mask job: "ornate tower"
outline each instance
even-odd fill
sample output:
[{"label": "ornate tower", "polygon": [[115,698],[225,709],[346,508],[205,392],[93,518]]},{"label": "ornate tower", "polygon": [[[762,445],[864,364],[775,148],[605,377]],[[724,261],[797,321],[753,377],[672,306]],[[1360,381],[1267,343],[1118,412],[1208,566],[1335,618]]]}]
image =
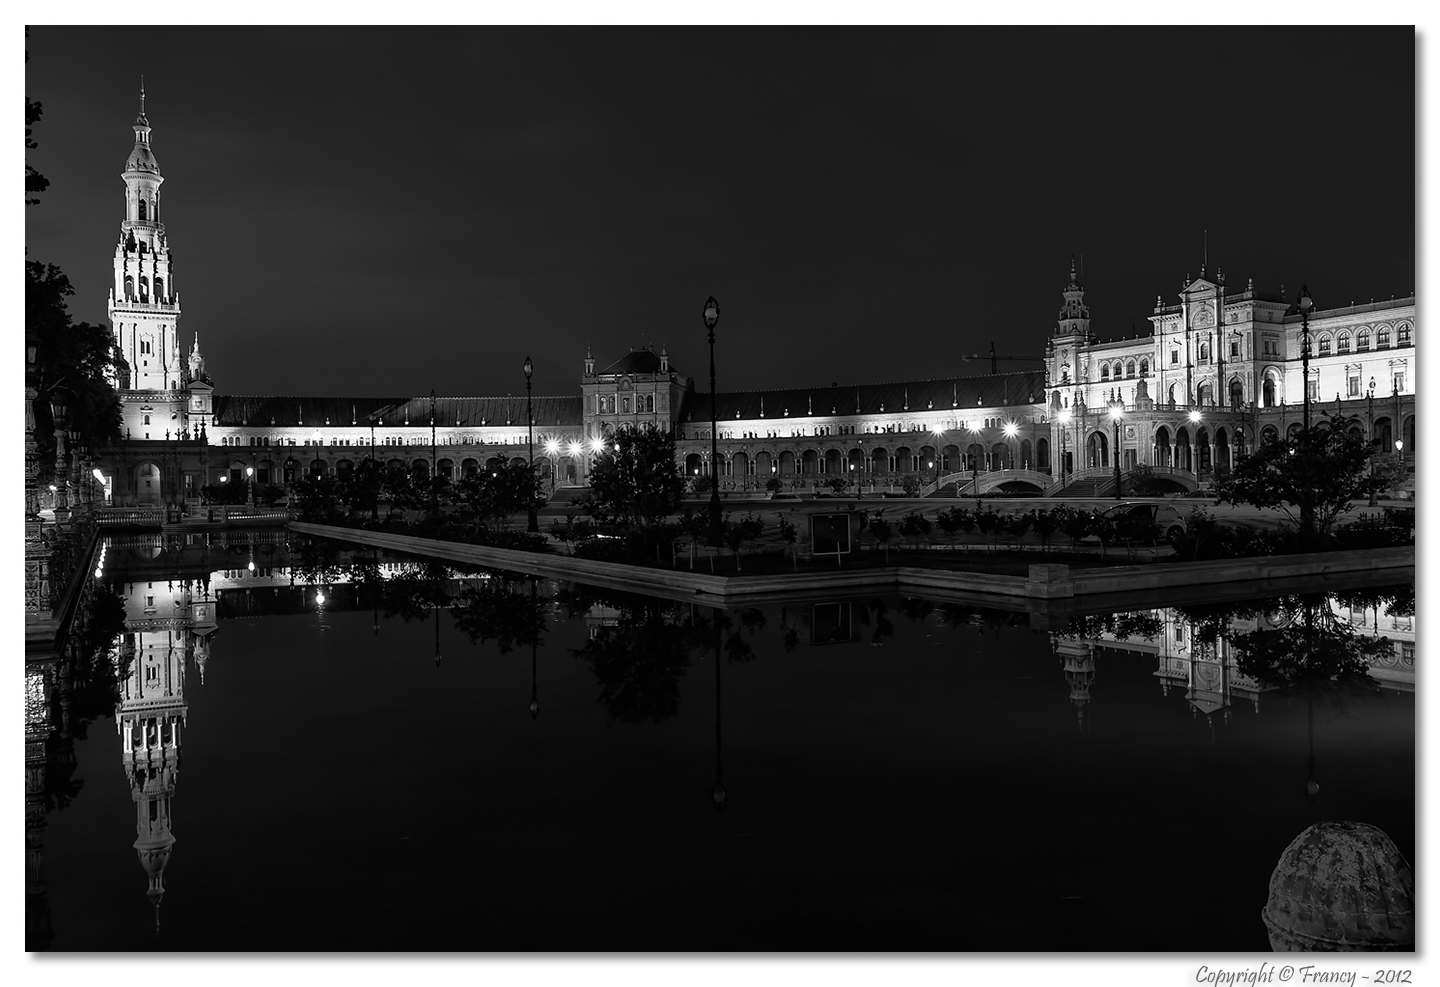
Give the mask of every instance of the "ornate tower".
[{"label": "ornate tower", "polygon": [[[135,143],[122,174],[125,185],[125,214],[114,256],[114,281],[109,297],[108,310],[117,345],[129,366],[129,380],[119,382],[124,389],[138,391],[177,391],[186,384],[178,335],[180,307],[172,273],[172,263],[164,226],[160,220],[160,188],[164,181],[150,145],[150,127],[144,111],[143,84],[140,93],[140,112],[134,124]],[[130,423],[130,407],[126,407],[127,422],[140,438],[144,423]]]},{"label": "ornate tower", "polygon": [[1049,388],[1063,389],[1082,381],[1084,373],[1081,363],[1081,350],[1090,341],[1089,312],[1083,301],[1084,290],[1077,276],[1075,265],[1072,259],[1069,283],[1062,294],[1064,299],[1055,330],[1047,344],[1046,358]]}]

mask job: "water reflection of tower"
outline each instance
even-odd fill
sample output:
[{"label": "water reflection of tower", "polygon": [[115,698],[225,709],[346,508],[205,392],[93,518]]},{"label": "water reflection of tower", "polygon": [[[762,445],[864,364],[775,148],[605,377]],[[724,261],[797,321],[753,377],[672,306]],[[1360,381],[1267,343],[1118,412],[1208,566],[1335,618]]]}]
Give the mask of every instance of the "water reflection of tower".
[{"label": "water reflection of tower", "polygon": [[[128,776],[136,809],[136,839],[133,845],[148,877],[147,895],[155,911],[158,932],[160,904],[164,893],[163,875],[175,840],[171,830],[173,797],[180,764],[181,730],[187,711],[184,700],[185,656],[192,637],[192,610],[189,589],[172,586],[168,599],[158,606],[149,583],[128,601],[142,608],[137,616],[134,606],[127,607],[126,649],[133,655],[129,676],[123,681],[116,726],[123,743],[122,762]],[[213,613],[213,607],[206,607],[207,616]]]},{"label": "water reflection of tower", "polygon": [[1056,639],[1054,643],[1054,651],[1062,660],[1065,678],[1070,687],[1070,702],[1076,709],[1077,729],[1084,730],[1084,707],[1090,703],[1090,688],[1096,677],[1096,669],[1093,646],[1087,642]]}]

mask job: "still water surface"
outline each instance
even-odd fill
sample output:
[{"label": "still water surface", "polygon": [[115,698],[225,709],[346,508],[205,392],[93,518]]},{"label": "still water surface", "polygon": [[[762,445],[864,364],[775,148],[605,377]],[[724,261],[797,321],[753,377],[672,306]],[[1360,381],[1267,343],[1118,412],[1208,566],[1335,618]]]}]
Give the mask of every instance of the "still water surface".
[{"label": "still water surface", "polygon": [[[224,545],[117,536],[107,549],[101,581],[125,603],[125,628],[111,659],[121,664],[121,710],[49,735],[51,789],[72,778],[65,808],[54,797],[33,835],[44,883],[32,881],[28,947],[58,950],[1268,950],[1261,913],[1273,865],[1293,836],[1320,819],[1353,819],[1378,825],[1415,861],[1413,618],[1326,602],[1332,615],[1392,639],[1383,683],[1360,689],[1266,686],[1237,670],[1230,633],[1294,617],[1236,618],[1213,645],[1197,640],[1195,614],[1161,607],[1036,631],[1024,615],[891,596],[812,601],[719,614],[708,609],[504,575],[461,577],[434,567],[252,533]],[[48,687],[54,724],[61,676],[52,668]],[[167,749],[164,723],[181,721]]]}]

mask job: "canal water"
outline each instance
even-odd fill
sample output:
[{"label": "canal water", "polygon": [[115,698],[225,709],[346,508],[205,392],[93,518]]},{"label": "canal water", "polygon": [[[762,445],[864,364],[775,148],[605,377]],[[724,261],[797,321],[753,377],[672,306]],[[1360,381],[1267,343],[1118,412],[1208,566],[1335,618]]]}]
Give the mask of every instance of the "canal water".
[{"label": "canal water", "polygon": [[[1349,819],[1378,825],[1415,861],[1414,586],[1257,602],[1249,608],[1159,607],[1041,622],[1024,613],[885,595],[807,600],[730,612],[499,573],[471,572],[270,532],[218,538],[116,535],[97,568],[117,634],[87,668],[31,667],[29,679],[27,948],[55,950],[603,950],[1250,951],[1270,948],[1261,916],[1271,872],[1287,844],[1312,822]],[[1286,634],[1330,635],[1375,670],[1360,680],[1296,674],[1279,647]],[[1239,649],[1263,631],[1266,648]]]}]

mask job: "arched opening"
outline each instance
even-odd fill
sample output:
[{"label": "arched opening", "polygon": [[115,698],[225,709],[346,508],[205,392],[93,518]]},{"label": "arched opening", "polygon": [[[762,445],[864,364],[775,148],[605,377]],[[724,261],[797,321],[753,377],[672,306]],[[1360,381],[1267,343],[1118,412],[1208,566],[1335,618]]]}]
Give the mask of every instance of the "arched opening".
[{"label": "arched opening", "polygon": [[1108,437],[1102,432],[1096,431],[1091,433],[1087,441],[1086,452],[1087,466],[1091,468],[1103,468],[1109,466]]},{"label": "arched opening", "polygon": [[1148,359],[1142,358],[1139,363],[1139,375],[1142,379],[1148,377],[1150,368]]},{"label": "arched opening", "polygon": [[842,471],[843,460],[840,450],[832,448],[825,452],[822,471],[829,475],[840,475]]},{"label": "arched opening", "polygon": [[1103,364],[1101,368],[1101,381],[1106,382],[1110,381],[1110,368],[1108,364]]},{"label": "arched opening", "polygon": [[454,481],[454,465],[453,460],[446,458],[442,458],[437,461],[436,468],[437,475],[448,480]]},{"label": "arched opening", "polygon": [[138,219],[141,221],[147,221],[147,202],[143,197],[139,199],[138,206]]},{"label": "arched opening", "polygon": [[135,296],[134,291],[134,280],[132,275],[127,274],[124,278],[124,296],[127,301],[133,301]]},{"label": "arched opening", "polygon": [[422,459],[415,459],[410,466],[410,471],[413,478],[421,480],[428,480],[430,473],[430,465],[428,460]]},{"label": "arched opening", "polygon": [[767,451],[757,452],[754,458],[753,474],[763,483],[771,477],[776,471],[772,454]]},{"label": "arched opening", "polygon": [[1394,439],[1392,424],[1392,419],[1388,417],[1376,418],[1374,425],[1374,438],[1379,442],[1378,451],[1380,455],[1394,454],[1395,450],[1393,445]]},{"label": "arched opening", "polygon": [[960,458],[960,451],[957,445],[953,444],[947,444],[942,451],[942,472],[950,472],[959,468]]},{"label": "arched opening", "polygon": [[870,469],[873,475],[886,475],[890,473],[889,462],[889,452],[886,448],[878,447],[871,451],[870,456]]},{"label": "arched opening", "polygon": [[1175,464],[1176,468],[1193,471],[1194,465],[1190,437],[1187,428],[1181,427],[1176,432]]},{"label": "arched opening", "polygon": [[780,453],[778,457],[779,474],[782,476],[793,476],[796,472],[796,458],[794,453],[787,450]]},{"label": "arched opening", "polygon": [[820,463],[820,458],[818,452],[813,449],[807,449],[802,452],[801,457],[801,471],[802,475],[815,475],[819,473]]},{"label": "arched opening", "polygon": [[990,449],[990,459],[989,468],[993,470],[1001,470],[1013,467],[1012,458],[1005,443],[993,443]]},{"label": "arched opening", "polygon": [[895,466],[895,472],[902,474],[914,471],[914,466],[912,462],[912,454],[910,449],[906,446],[902,445],[896,449],[894,454]]},{"label": "arched opening", "polygon": [[353,471],[354,467],[353,461],[346,459],[342,459],[337,462],[335,468],[337,476],[341,478],[348,478]]},{"label": "arched opening", "polygon": [[697,453],[691,453],[686,455],[684,462],[684,473],[687,478],[693,479],[702,475],[703,465],[702,457]]},{"label": "arched opening", "polygon": [[1048,471],[1050,468],[1050,456],[1048,439],[1044,438],[1039,438],[1036,443],[1036,469],[1040,471]]},{"label": "arched opening", "polygon": [[1173,461],[1169,430],[1165,426],[1161,426],[1156,429],[1154,441],[1155,445],[1154,456],[1154,462],[1157,466],[1168,467],[1173,466]]},{"label": "arched opening", "polygon": [[464,458],[461,464],[461,474],[463,478],[467,478],[475,476],[479,470],[479,463],[477,459],[473,458]]},{"label": "arched opening", "polygon": [[1274,378],[1267,374],[1263,381],[1263,407],[1270,408],[1277,406],[1276,389],[1276,383]]},{"label": "arched opening", "polygon": [[1197,430],[1196,441],[1196,452],[1200,471],[1209,471],[1212,467],[1212,463],[1208,430],[1203,427]]},{"label": "arched opening", "polygon": [[750,457],[746,452],[738,451],[731,455],[728,474],[738,487],[747,480],[750,474]]},{"label": "arched opening", "polygon": [[1407,465],[1407,469],[1413,467],[1415,456],[1418,451],[1415,441],[1415,419],[1413,415],[1404,419],[1402,429],[1404,460]]},{"label": "arched opening", "polygon": [[1035,469],[1036,465],[1031,440],[1027,438],[1022,440],[1020,444],[1019,461],[1020,468],[1025,469]]},{"label": "arched opening", "polygon": [[1230,404],[1232,409],[1237,410],[1240,408],[1243,402],[1243,384],[1240,379],[1236,378],[1231,381],[1229,389],[1230,397]]},{"label": "arched opening", "polygon": [[323,459],[315,458],[309,465],[307,472],[310,478],[318,479],[326,475],[328,471],[327,463]]},{"label": "arched opening", "polygon": [[1279,441],[1279,433],[1277,428],[1272,425],[1265,425],[1261,432],[1261,442],[1267,444]]},{"label": "arched opening", "polygon": [[984,449],[979,443],[972,443],[967,446],[963,468],[973,471],[979,469],[983,464]]},{"label": "arched opening", "polygon": [[1232,456],[1227,429],[1223,427],[1217,427],[1215,434],[1215,470],[1224,472],[1233,469],[1234,463]]},{"label": "arched opening", "polygon": [[136,505],[144,507],[158,507],[163,504],[161,474],[158,465],[152,462],[147,462],[139,465],[136,469]]},{"label": "arched opening", "polygon": [[1200,383],[1197,388],[1196,395],[1197,405],[1202,407],[1213,405],[1211,389],[1209,383]]}]

